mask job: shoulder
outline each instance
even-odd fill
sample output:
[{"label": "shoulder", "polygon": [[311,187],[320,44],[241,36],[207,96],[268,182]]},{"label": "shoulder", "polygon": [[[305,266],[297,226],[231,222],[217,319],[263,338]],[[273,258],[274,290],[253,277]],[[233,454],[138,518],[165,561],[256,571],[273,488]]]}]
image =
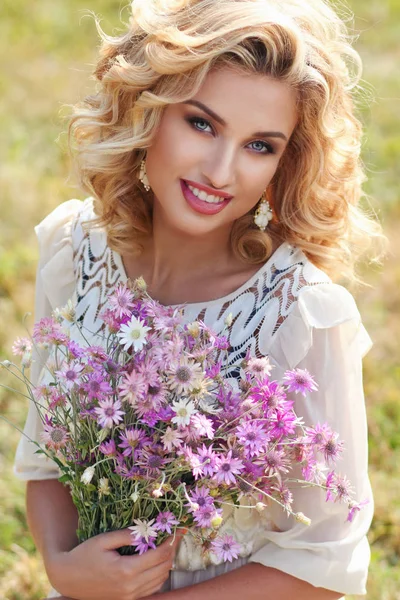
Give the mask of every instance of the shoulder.
[{"label": "shoulder", "polygon": [[282,281],[280,302],[281,306],[279,326],[273,339],[270,350],[274,354],[280,357],[280,362],[285,362],[288,368],[293,368],[316,346],[315,341],[317,337],[323,337],[329,343],[339,336],[351,344],[356,339],[362,356],[371,347],[371,341],[363,326],[360,314],[355,299],[344,286],[333,283],[326,273],[317,267],[298,249],[289,247],[285,254],[277,257],[276,266]]},{"label": "shoulder", "polygon": [[53,309],[67,301],[66,295],[70,295],[73,289],[75,277],[73,261],[75,248],[74,239],[79,233],[82,222],[94,218],[92,198],[83,201],[78,199],[71,199],[60,204],[43,219],[35,228],[39,249],[39,257],[38,274],[42,285]]}]

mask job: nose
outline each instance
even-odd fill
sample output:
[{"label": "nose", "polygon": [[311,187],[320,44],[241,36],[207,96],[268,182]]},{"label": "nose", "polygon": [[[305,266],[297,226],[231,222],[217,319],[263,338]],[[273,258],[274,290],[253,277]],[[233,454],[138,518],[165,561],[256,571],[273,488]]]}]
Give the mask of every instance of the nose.
[{"label": "nose", "polygon": [[207,156],[204,162],[202,171],[204,176],[212,187],[223,190],[225,188],[232,187],[235,181],[236,163],[236,153],[234,147],[228,144],[216,144]]}]

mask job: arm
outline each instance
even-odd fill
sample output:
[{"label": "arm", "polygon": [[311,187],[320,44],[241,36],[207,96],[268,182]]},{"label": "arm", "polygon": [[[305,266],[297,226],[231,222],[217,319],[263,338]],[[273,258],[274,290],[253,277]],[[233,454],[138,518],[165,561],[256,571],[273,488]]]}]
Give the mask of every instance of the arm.
[{"label": "arm", "polygon": [[[266,567],[260,564],[252,563],[204,582],[188,587],[163,594],[163,599],[168,600],[210,600],[264,600],[275,598],[282,600],[338,600],[343,594],[320,588],[316,588],[304,581],[272,568]],[[150,596],[151,600],[156,600],[157,596]]]}]

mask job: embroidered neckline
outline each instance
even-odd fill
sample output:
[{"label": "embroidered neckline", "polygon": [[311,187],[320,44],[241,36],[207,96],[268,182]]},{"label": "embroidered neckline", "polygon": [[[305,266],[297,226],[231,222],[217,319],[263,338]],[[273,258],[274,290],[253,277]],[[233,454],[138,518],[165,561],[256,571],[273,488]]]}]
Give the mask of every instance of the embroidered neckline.
[{"label": "embroidered neckline", "polygon": [[[290,251],[292,248],[287,242],[283,242],[271,255],[252,276],[239,287],[228,294],[208,301],[190,302],[179,304],[165,305],[174,308],[181,307],[207,307],[225,303],[233,300],[248,290],[256,286],[257,283],[267,270],[274,266],[274,264],[284,252]],[[122,282],[126,282],[128,278],[121,255],[116,250],[111,250],[111,252]]]}]

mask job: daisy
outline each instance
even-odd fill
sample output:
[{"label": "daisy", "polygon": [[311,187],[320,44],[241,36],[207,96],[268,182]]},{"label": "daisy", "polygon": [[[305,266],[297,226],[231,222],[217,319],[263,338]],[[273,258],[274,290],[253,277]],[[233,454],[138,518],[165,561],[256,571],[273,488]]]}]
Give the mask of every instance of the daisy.
[{"label": "daisy", "polygon": [[27,338],[22,338],[18,337],[15,341],[12,346],[12,352],[13,354],[18,356],[22,356],[26,353],[30,353],[32,349],[32,345],[31,341]]},{"label": "daisy", "polygon": [[99,407],[94,408],[94,412],[98,415],[97,420],[98,424],[102,427],[108,428],[112,428],[114,424],[117,425],[123,418],[124,412],[121,408],[121,402],[117,399],[114,403],[111,397],[107,399],[101,400],[99,402]]},{"label": "daisy", "polygon": [[351,496],[354,491],[349,480],[346,476],[337,474],[333,471],[328,474],[326,481],[327,492],[326,501],[330,500],[339,501],[339,502],[344,501],[350,503],[352,502]]},{"label": "daisy", "polygon": [[88,395],[88,400],[99,399],[104,399],[104,396],[111,393],[112,389],[109,383],[105,381],[101,372],[97,371],[89,374],[86,382],[82,386]]},{"label": "daisy", "polygon": [[135,538],[139,538],[143,537],[148,544],[150,538],[156,538],[158,534],[157,535],[157,530],[153,524],[156,519],[152,519],[148,521],[138,519],[134,519],[135,525],[127,527],[132,531],[131,535],[135,537]]},{"label": "daisy", "polygon": [[168,386],[172,389],[179,395],[189,391],[193,386],[197,379],[200,379],[202,375],[202,369],[200,364],[192,361],[184,356],[170,366],[170,371],[168,377]]},{"label": "daisy", "polygon": [[330,427],[326,424],[321,425],[318,423],[313,427],[305,427],[306,435],[306,440],[304,441],[311,443],[312,445],[319,446],[325,443],[332,434],[333,433]]},{"label": "daisy", "polygon": [[214,475],[214,479],[219,483],[224,483],[228,485],[231,483],[234,484],[236,483],[235,475],[241,473],[244,467],[243,462],[239,459],[232,457],[232,449],[224,456],[218,456],[216,467],[217,470]]},{"label": "daisy", "polygon": [[305,369],[294,369],[294,370],[286,372],[283,379],[286,383],[288,392],[300,393],[304,396],[306,396],[308,391],[309,392],[315,391],[319,388],[310,373]]},{"label": "daisy", "polygon": [[173,448],[177,448],[181,447],[182,443],[182,433],[177,430],[172,428],[168,426],[164,434],[161,438],[164,450],[171,452]]},{"label": "daisy", "polygon": [[64,384],[67,389],[70,390],[75,386],[73,385],[79,384],[81,380],[80,377],[81,373],[84,368],[83,365],[76,363],[65,363],[61,369],[56,371],[55,373],[60,379],[62,384]]},{"label": "daisy", "polygon": [[121,318],[125,315],[130,315],[132,311],[134,297],[132,291],[124,284],[119,284],[114,293],[109,296],[108,298],[111,308],[116,314],[117,318]]},{"label": "daisy", "polygon": [[191,491],[189,495],[190,501],[191,502],[186,505],[190,512],[194,512],[192,508],[193,504],[197,504],[199,508],[203,507],[206,505],[213,505],[213,499],[210,495],[210,490],[206,487],[199,487],[196,485],[195,489]]},{"label": "daisy", "polygon": [[276,476],[279,471],[286,473],[288,472],[289,460],[287,459],[283,450],[279,450],[275,448],[269,448],[258,462],[264,467],[265,474],[268,476]]},{"label": "daisy", "polygon": [[132,316],[128,323],[121,325],[120,331],[117,335],[120,339],[120,344],[124,346],[125,351],[132,347],[136,351],[140,351],[147,342],[146,337],[150,328],[146,326],[144,322],[134,316]]},{"label": "daisy", "polygon": [[172,512],[168,511],[163,512],[159,513],[156,519],[156,523],[154,525],[154,529],[158,531],[165,532],[171,534],[172,532],[171,527],[179,524],[179,520],[177,520],[175,516]]},{"label": "daisy", "polygon": [[283,436],[288,436],[295,433],[297,425],[299,424],[299,420],[293,411],[285,411],[277,410],[274,416],[271,420],[269,432],[270,436],[274,439],[280,440]]},{"label": "daisy", "polygon": [[177,424],[179,428],[190,424],[191,416],[197,413],[193,402],[185,399],[180,399],[182,400],[175,401],[172,406],[172,410],[175,412],[175,416],[171,420],[172,422]]},{"label": "daisy", "polygon": [[228,534],[226,534],[217,537],[211,544],[212,549],[219,560],[224,562],[231,561],[238,558],[242,548],[240,544],[236,541],[234,537]]}]

